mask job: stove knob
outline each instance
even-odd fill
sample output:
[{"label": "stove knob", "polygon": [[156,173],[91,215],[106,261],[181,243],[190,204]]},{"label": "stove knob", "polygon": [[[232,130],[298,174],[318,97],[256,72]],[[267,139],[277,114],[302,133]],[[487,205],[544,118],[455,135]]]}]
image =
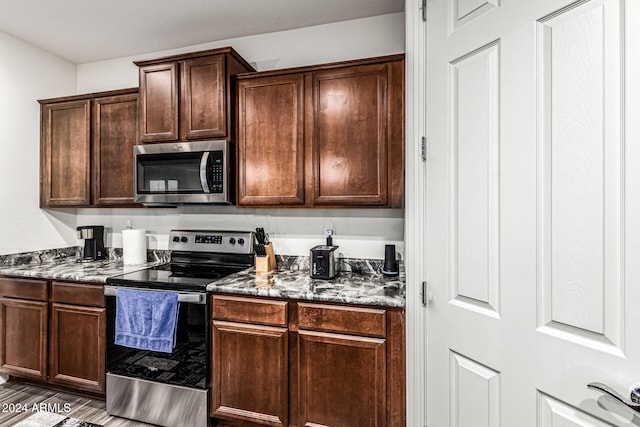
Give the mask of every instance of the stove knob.
[{"label": "stove knob", "polygon": [[181,242],[184,243],[188,242],[188,238],[186,236],[182,236],[180,239]]},{"label": "stove knob", "polygon": [[233,245],[236,243],[236,239],[232,237],[230,239],[229,237],[229,242],[232,246]]},{"label": "stove knob", "polygon": [[180,241],[180,238],[178,236],[174,236],[172,240],[176,243]]},{"label": "stove knob", "polygon": [[239,238],[237,241],[239,245],[244,245],[245,242],[243,238]]}]

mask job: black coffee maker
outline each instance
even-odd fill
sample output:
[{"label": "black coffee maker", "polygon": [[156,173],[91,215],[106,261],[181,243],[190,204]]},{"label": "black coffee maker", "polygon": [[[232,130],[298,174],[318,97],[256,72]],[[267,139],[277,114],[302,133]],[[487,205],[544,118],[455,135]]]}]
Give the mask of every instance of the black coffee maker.
[{"label": "black coffee maker", "polygon": [[84,240],[84,245],[80,261],[84,262],[105,259],[106,257],[106,252],[104,246],[104,226],[99,226],[94,225],[90,226],[77,226],[77,237]]}]

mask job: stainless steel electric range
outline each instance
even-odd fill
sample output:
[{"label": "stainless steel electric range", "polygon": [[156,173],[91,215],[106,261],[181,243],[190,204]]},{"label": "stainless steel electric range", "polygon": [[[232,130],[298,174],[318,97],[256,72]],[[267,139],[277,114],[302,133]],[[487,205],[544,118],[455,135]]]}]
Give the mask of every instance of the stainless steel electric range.
[{"label": "stainless steel electric range", "polygon": [[[250,267],[254,265],[254,232],[202,230],[172,230],[169,237],[170,263],[114,277],[109,278],[105,287],[105,295],[107,310],[107,344],[106,405],[108,414],[163,426],[207,426],[209,421],[208,411],[209,367],[209,301],[206,290],[207,285],[221,278]],[[178,294],[178,312],[175,331],[175,346],[171,353],[137,349],[115,344],[116,318],[116,295],[121,288],[149,291],[172,292]]]}]

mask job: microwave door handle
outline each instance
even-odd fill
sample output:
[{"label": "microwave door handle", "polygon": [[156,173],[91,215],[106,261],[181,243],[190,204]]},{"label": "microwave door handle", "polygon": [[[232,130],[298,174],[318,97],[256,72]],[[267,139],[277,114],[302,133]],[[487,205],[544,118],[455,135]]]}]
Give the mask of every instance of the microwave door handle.
[{"label": "microwave door handle", "polygon": [[207,177],[208,173],[209,158],[210,152],[209,151],[203,153],[200,164],[200,179],[202,188],[204,193],[210,193],[210,188],[209,181]]}]

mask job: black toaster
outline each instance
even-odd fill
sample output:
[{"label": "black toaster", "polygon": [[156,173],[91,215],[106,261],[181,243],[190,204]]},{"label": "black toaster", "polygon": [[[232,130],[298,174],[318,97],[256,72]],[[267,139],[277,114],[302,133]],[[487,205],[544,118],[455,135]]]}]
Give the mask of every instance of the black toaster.
[{"label": "black toaster", "polygon": [[310,274],[311,278],[324,279],[333,279],[336,275],[338,271],[338,267],[337,252],[338,246],[318,245],[310,249]]}]

